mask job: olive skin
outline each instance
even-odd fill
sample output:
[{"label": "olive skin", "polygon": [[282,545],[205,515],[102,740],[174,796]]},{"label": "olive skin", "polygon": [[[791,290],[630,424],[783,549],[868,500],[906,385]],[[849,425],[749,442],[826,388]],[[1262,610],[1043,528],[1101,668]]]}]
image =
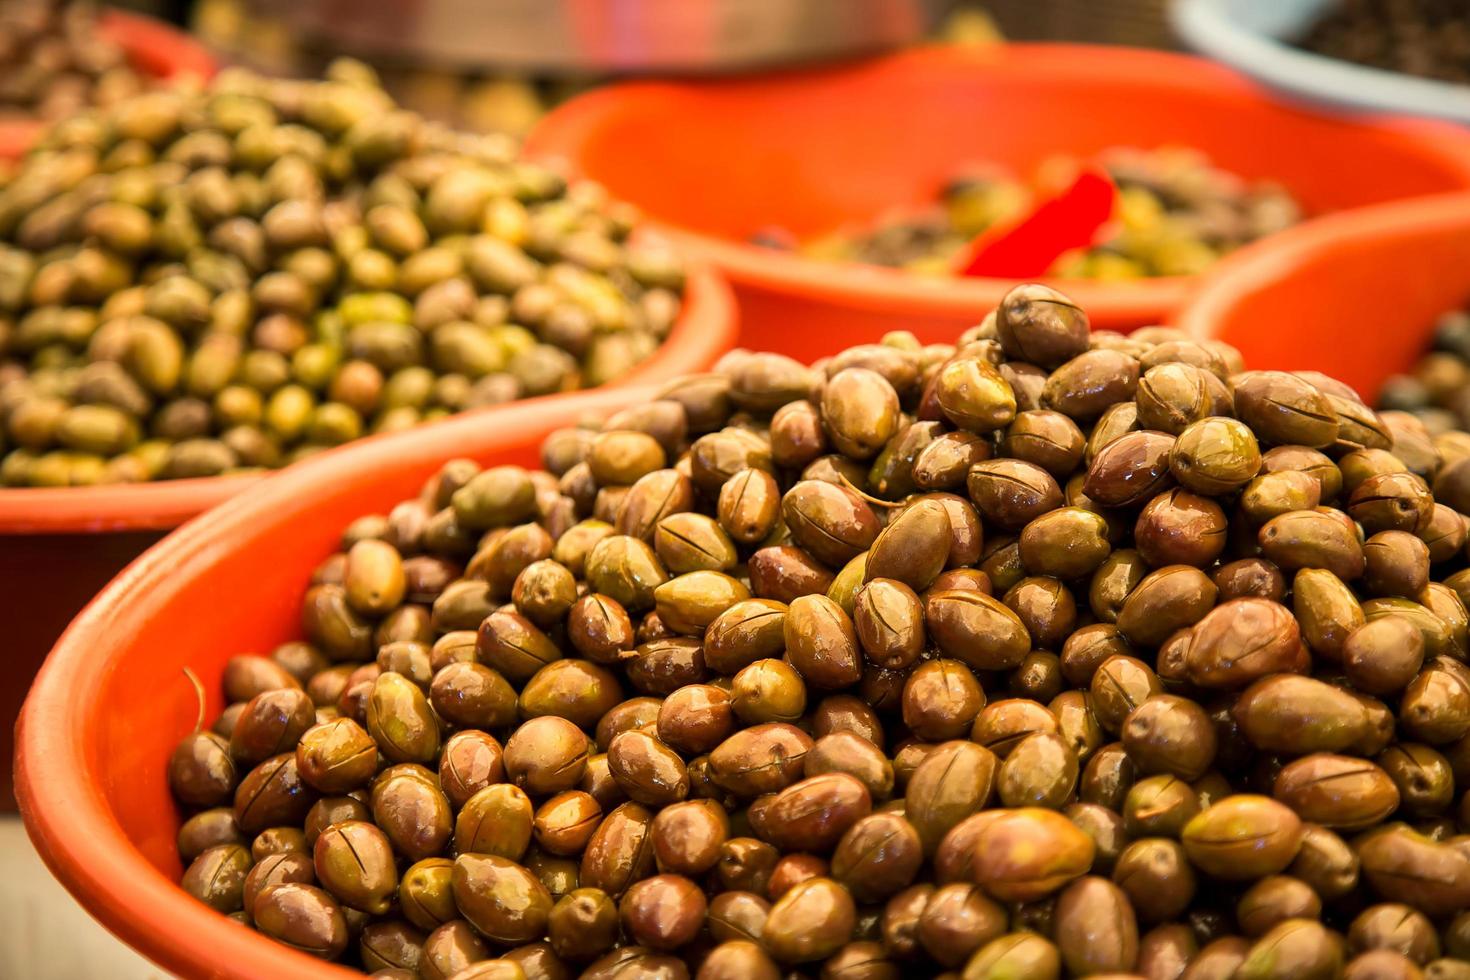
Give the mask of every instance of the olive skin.
[{"label": "olive skin", "polygon": [[461,912],[475,929],[492,942],[510,944],[532,941],[543,935],[553,903],[551,897],[539,880],[522,866],[496,855],[470,854],[455,858],[452,880],[454,898]]},{"label": "olive skin", "polygon": [[990,795],[997,768],[997,759],[989,750],[969,742],[951,741],[936,748],[925,757],[909,780],[905,795],[905,815],[917,830],[926,855],[932,855],[946,832],[965,817],[981,809]]},{"label": "olive skin", "polygon": [[1002,980],[1009,977],[1025,978],[1029,980],[1052,980],[1061,976],[1062,965],[1060,952],[1052,942],[1034,932],[1016,932],[994,939],[976,951],[966,964],[963,975],[968,980]]},{"label": "olive skin", "polygon": [[1411,906],[1431,916],[1445,914],[1462,908],[1470,891],[1470,859],[1460,850],[1431,840],[1403,826],[1392,826],[1369,834],[1356,847],[1364,876],[1383,898]]},{"label": "olive skin", "polygon": [[1055,914],[1055,939],[1068,969],[1079,975],[1104,972],[1126,972],[1133,969],[1138,959],[1138,930],[1133,910],[1126,895],[1108,879],[1094,876],[1084,876],[1066,887],[1058,896]]},{"label": "olive skin", "polygon": [[1095,851],[1094,841],[1064,817],[1052,811],[1035,808],[1019,808],[986,825],[975,843],[974,873],[976,882],[995,898],[1005,901],[1030,901],[1052,893],[1090,868]]},{"label": "olive skin", "polygon": [[1203,870],[1215,876],[1235,880],[1257,878],[1284,870],[1295,856],[1301,841],[1301,821],[1293,811],[1270,798],[1246,794],[1227,797],[1214,804],[1192,819],[1183,829],[1182,840],[1191,861]]},{"label": "olive skin", "polygon": [[1175,918],[1184,912],[1196,894],[1197,882],[1193,867],[1182,846],[1174,840],[1156,837],[1144,837],[1129,844],[1119,855],[1110,879],[1126,893],[1140,920],[1149,923],[1164,922]]},{"label": "olive skin", "polygon": [[231,799],[237,777],[235,764],[230,751],[230,741],[212,732],[197,732],[185,737],[177,746],[170,759],[168,771],[170,789],[179,801],[189,805],[203,807],[225,803]]},{"label": "olive skin", "polygon": [[762,934],[762,943],[774,959],[785,964],[796,964],[824,959],[834,953],[849,941],[856,924],[856,907],[850,894],[838,883],[828,878],[814,877],[798,884],[783,894],[772,906]]},{"label": "olive skin", "polygon": [[265,888],[257,897],[251,912],[252,921],[261,932],[310,954],[329,960],[337,958],[348,944],[348,928],[342,910],[325,891],[310,885],[299,883],[286,883]]},{"label": "olive skin", "polygon": [[670,950],[684,945],[695,937],[703,924],[706,912],[706,903],[703,893],[692,881],[680,875],[664,874],[645,879],[634,884],[621,899],[620,910],[625,929],[634,940],[653,949]]},{"label": "olive skin", "polygon": [[806,778],[778,792],[764,810],[759,831],[763,837],[784,851],[824,853],[832,849],[847,830],[871,811],[871,801],[866,786],[856,778],[844,773],[832,772]]},{"label": "olive skin", "polygon": [[1289,919],[1270,930],[1255,943],[1234,975],[1243,978],[1282,977],[1335,977],[1342,969],[1342,952],[1340,944],[1320,923],[1306,919]]},{"label": "olive skin", "polygon": [[956,967],[964,963],[976,949],[1001,935],[1006,927],[1006,913],[1002,907],[985,896],[976,885],[966,882],[958,882],[938,887],[926,904],[918,923],[917,936],[921,947],[944,966]]},{"label": "olive skin", "polygon": [[1400,796],[1397,786],[1381,768],[1366,760],[1322,753],[1305,756],[1283,767],[1276,779],[1273,795],[1293,809],[1305,820],[1338,830],[1358,830],[1378,824],[1399,807]]},{"label": "olive skin", "polygon": [[743,940],[728,940],[715,947],[705,959],[696,975],[696,980],[777,980],[782,976],[778,966],[757,943]]},{"label": "olive skin", "polygon": [[1186,656],[1186,667],[1191,682],[1208,687],[1238,687],[1267,674],[1288,670],[1295,661],[1300,640],[1300,628],[1285,607],[1267,600],[1247,598],[1228,601],[1215,608],[1195,625]]},{"label": "olive skin", "polygon": [[833,878],[848,888],[856,900],[866,902],[881,901],[907,887],[918,872],[923,860],[922,842],[912,824],[902,817],[891,813],[876,813],[863,817],[848,827],[837,844],[832,856],[830,867]]}]

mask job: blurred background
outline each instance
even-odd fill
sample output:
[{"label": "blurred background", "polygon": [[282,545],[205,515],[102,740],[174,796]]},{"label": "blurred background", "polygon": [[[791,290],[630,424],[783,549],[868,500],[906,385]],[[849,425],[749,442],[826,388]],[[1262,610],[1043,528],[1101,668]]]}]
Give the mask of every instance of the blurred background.
[{"label": "blurred background", "polygon": [[373,63],[392,94],[411,108],[464,127],[522,134],[549,108],[607,78],[643,73],[704,74],[813,63],[881,51],[924,40],[986,43],[1002,39],[1079,41],[1163,48],[1178,47],[1167,18],[1167,0],[794,0],[560,0],[389,0],[367,4],[343,0],[205,0],[169,2],[135,1],[117,4],[189,27],[225,61],[279,74],[316,76],[334,56],[349,54]]}]

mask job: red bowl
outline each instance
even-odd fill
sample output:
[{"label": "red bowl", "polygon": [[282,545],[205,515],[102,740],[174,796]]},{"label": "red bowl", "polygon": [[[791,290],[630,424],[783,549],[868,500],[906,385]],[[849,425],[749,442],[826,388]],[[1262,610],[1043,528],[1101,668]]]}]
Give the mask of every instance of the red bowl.
[{"label": "red bowl", "polygon": [[198,709],[188,670],[204,684],[211,719],[223,707],[220,685],[224,664],[235,653],[266,650],[299,634],[299,605],[315,564],[335,549],[343,528],[355,517],[385,510],[415,492],[444,460],[465,455],[489,463],[537,465],[539,442],[553,429],[649,399],[651,388],[620,388],[527,401],[363,443],[303,462],[254,487],[185,526],[142,555],[96,597],[64,633],[38,676],[20,719],[15,768],[22,817],[46,865],[88,911],[118,936],[174,974],[189,978],[302,980],[361,976],[276,943],[208,909],[177,887],[182,869],[173,842],[180,822],[166,783],[167,759],[177,741],[195,727]]},{"label": "red bowl", "polygon": [[1388,376],[1408,369],[1428,348],[1436,320],[1446,311],[1463,308],[1470,296],[1470,195],[1459,194],[1387,205],[1324,217],[1248,247],[1221,263],[1192,303],[1177,317],[1177,324],[1200,337],[1216,337],[1239,347],[1250,369],[1316,369],[1350,384],[1372,403]]},{"label": "red bowl", "polygon": [[[980,48],[930,47],[839,68],[699,83],[633,83],[596,90],[555,110],[532,132],[527,149],[603,183],[617,196],[639,205],[691,250],[728,272],[741,303],[744,345],[810,359],[902,327],[928,341],[948,340],[992,309],[1012,282],[992,279],[932,280],[889,269],[821,261],[748,245],[750,234],[772,224],[806,236],[933,199],[943,182],[963,164],[991,160],[1025,174],[1054,154],[1090,155],[1114,146],[1186,145],[1200,148],[1222,167],[1250,178],[1273,178],[1284,184],[1314,213],[1470,187],[1470,134],[1449,125],[1407,121],[1360,121],[1315,113],[1274,102],[1258,87],[1226,69],[1187,56],[1117,47],[1019,44]],[[1163,278],[1120,283],[1063,279],[1053,283],[1079,301],[1099,328],[1125,329],[1162,320],[1181,305],[1199,285],[1192,278]]]},{"label": "red bowl", "polygon": [[[143,74],[160,79],[170,79],[190,75],[203,79],[211,78],[217,69],[215,60],[205,47],[189,35],[150,17],[117,10],[105,10],[99,16],[99,32],[122,47],[134,69]],[[46,123],[30,120],[0,121],[0,159],[20,158],[35,142],[45,128]]]},{"label": "red bowl", "polygon": [[[10,756],[12,727],[30,681],[56,638],[90,597],[139,554],[173,528],[263,480],[262,474],[83,488],[0,489],[0,616],[8,623],[6,649],[8,670],[0,686],[0,759]],[[709,368],[733,343],[738,329],[730,286],[714,271],[697,267],[689,276],[684,310],[657,352],[611,388],[660,382]],[[552,395],[528,401],[534,412],[552,412],[578,394]],[[8,774],[0,774],[0,813],[13,808]],[[414,440],[418,431],[432,431],[433,425],[406,435],[372,437],[364,442]],[[505,409],[491,407],[471,414],[493,420]]]}]

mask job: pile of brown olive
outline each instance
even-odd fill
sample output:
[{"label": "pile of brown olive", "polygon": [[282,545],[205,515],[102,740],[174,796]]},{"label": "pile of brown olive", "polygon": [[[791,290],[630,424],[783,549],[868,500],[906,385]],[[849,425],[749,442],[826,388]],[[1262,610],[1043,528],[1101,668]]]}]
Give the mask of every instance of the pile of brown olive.
[{"label": "pile of brown olive", "polygon": [[3,0],[0,4],[0,118],[15,116],[54,121],[93,105],[111,105],[145,89],[145,80],[130,67],[125,51],[99,29],[95,4],[68,0]]},{"label": "pile of brown olive", "polygon": [[1419,417],[1432,435],[1440,435],[1456,430],[1470,429],[1470,312],[1452,311],[1445,314],[1435,326],[1430,348],[1408,373],[1390,376],[1379,395],[1379,408],[1409,411]]},{"label": "pile of brown olive", "polygon": [[[1050,272],[1055,276],[1115,280],[1198,274],[1228,253],[1263,236],[1281,231],[1302,219],[1302,209],[1289,192],[1271,181],[1249,181],[1214,165],[1199,151],[1168,147],[1151,150],[1118,147],[1102,154],[1098,160],[1119,189],[1114,221],[1096,245],[1061,255]],[[811,257],[895,267],[922,274],[947,275],[969,243],[996,223],[1012,220],[1032,207],[1026,185],[991,168],[959,174],[942,188],[939,201],[931,208],[888,215],[869,227],[842,230],[795,246]],[[792,247],[794,243],[776,231],[757,236],[756,242],[774,247]],[[1059,159],[1054,163],[1068,170],[1076,164]]]},{"label": "pile of brown olive", "polygon": [[411,500],[353,522],[304,593],[301,640],[228,661],[223,716],[182,741],[169,764],[187,892],[292,947],[396,979],[751,978],[1034,980],[1104,974],[1192,980],[1470,978],[1470,569],[1466,569],[1470,436],[1431,437],[1412,415],[1374,410],[1321,373],[1246,372],[1233,348],[1166,329],[1091,333],[1085,312],[1047,287],[1022,286],[955,344],[923,346],[903,332],[807,366],[779,354],[741,351],[594,426],[557,431],[542,446],[543,471],[452,459]]},{"label": "pile of brown olive", "polygon": [[631,235],[637,215],[593,183],[575,184],[519,158],[513,140],[456,133],[396,108],[364,65],[342,61],[321,82],[285,81],[227,70],[205,91],[156,91],[61,122],[0,188],[0,486],[65,486],[204,476],[279,465],[371,432],[399,429],[467,408],[605,383],[649,357],[671,330],[680,308],[684,271],[665,246]]},{"label": "pile of brown olive", "polygon": [[1379,69],[1458,84],[1470,84],[1470,4],[1464,0],[1335,0],[1320,7],[1321,14],[1297,43],[1299,47],[1315,53]]}]

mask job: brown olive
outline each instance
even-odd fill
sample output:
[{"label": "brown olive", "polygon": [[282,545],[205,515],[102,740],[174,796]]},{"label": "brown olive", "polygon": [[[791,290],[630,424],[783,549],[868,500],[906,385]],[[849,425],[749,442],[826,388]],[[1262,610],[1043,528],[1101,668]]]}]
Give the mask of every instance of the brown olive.
[{"label": "brown olive", "polygon": [[664,807],[655,817],[651,829],[654,854],[658,868],[663,872],[687,875],[699,875],[712,868],[720,858],[721,848],[729,837],[730,829],[728,816],[719,804],[706,800],[689,800]]},{"label": "brown olive", "polygon": [[284,883],[262,889],[250,913],[256,929],[275,939],[315,956],[330,960],[339,956],[348,944],[348,927],[341,908],[324,890],[304,883]]},{"label": "brown olive", "polygon": [[1117,885],[1105,878],[1085,875],[1069,885],[1058,895],[1055,913],[1054,939],[1069,970],[1078,975],[1106,972],[1126,972],[1133,969],[1138,959],[1138,930],[1133,908],[1127,896]]},{"label": "brown olive", "polygon": [[505,858],[486,854],[464,854],[455,859],[452,880],[452,888],[456,903],[462,914],[478,932],[495,943],[510,944],[533,941],[543,935],[553,903],[552,898],[540,881],[527,869]]},{"label": "brown olive", "polygon": [[784,723],[769,723],[737,731],[710,753],[711,772],[716,782],[725,789],[742,797],[754,797],[763,793],[776,792],[797,781],[801,776],[805,756],[814,744],[812,739],[799,729]]},{"label": "brown olive", "polygon": [[1300,880],[1284,875],[1277,875],[1260,879],[1242,895],[1236,909],[1236,919],[1241,928],[1248,936],[1259,937],[1284,921],[1295,918],[1316,919],[1321,915],[1321,900],[1311,888]]},{"label": "brown olive", "polygon": [[533,834],[534,809],[531,800],[519,787],[508,783],[499,783],[482,789],[469,799],[460,810],[455,819],[454,846],[456,853],[492,854],[518,862],[524,856]]},{"label": "brown olive", "polygon": [[985,700],[984,693],[972,671],[962,663],[954,660],[936,659],[922,664],[913,670],[904,685],[902,707],[904,722],[917,737],[936,742],[961,737],[969,731]]},{"label": "brown olive", "polygon": [[1010,811],[987,825],[981,832],[975,844],[974,871],[976,881],[992,896],[1003,901],[1030,901],[1051,894],[1073,879],[1086,873],[1092,864],[1095,848],[1091,838],[1060,814],[1050,810],[1028,807]]},{"label": "brown olive", "polygon": [[503,748],[493,736],[477,730],[468,730],[454,734],[446,741],[440,757],[440,785],[453,806],[460,807],[481,788],[504,780]]},{"label": "brown olive", "polygon": [[1235,880],[1257,878],[1280,872],[1291,863],[1301,843],[1301,821],[1289,808],[1269,798],[1247,794],[1228,797],[1213,804],[1190,821],[1183,830],[1182,841],[1191,861],[1210,875]]},{"label": "brown olive", "polygon": [[1347,932],[1349,948],[1354,954],[1372,950],[1392,950],[1421,965],[1438,957],[1441,952],[1440,938],[1433,925],[1425,915],[1409,906],[1395,903],[1380,903],[1366,908],[1354,918]]},{"label": "brown olive", "polygon": [[1117,616],[1116,625],[1129,642],[1138,646],[1157,647],[1177,631],[1198,624],[1214,607],[1218,592],[1213,582],[1200,570],[1190,566],[1172,565],[1148,573],[1126,597]]},{"label": "brown olive", "polygon": [[783,963],[794,964],[824,959],[837,951],[851,939],[856,923],[856,908],[851,896],[843,886],[828,878],[816,877],[797,884],[780,897],[772,906],[763,930],[762,943],[773,957]]},{"label": "brown olive", "polygon": [[946,832],[965,817],[982,809],[990,795],[997,767],[996,757],[987,749],[970,742],[952,741],[939,746],[927,754],[908,781],[905,793],[906,817],[918,832],[926,855],[932,855]]},{"label": "brown olive", "polygon": [[1241,686],[1267,674],[1289,669],[1295,660],[1300,642],[1300,627],[1284,607],[1268,600],[1245,598],[1223,603],[1198,621],[1194,627],[1186,656],[1188,675],[1193,682],[1202,686],[1217,687]]},{"label": "brown olive", "polygon": [[917,873],[923,860],[922,844],[912,824],[901,816],[890,813],[875,813],[861,818],[847,829],[838,843],[831,859],[831,875],[862,901],[884,900],[908,885]]},{"label": "brown olive", "polygon": [[545,716],[530,719],[517,728],[505,745],[504,764],[507,777],[531,794],[545,795],[576,788],[584,770],[589,749],[589,741],[583,732],[567,720],[554,716]]},{"label": "brown olive", "polygon": [[1294,761],[1283,768],[1277,776],[1273,795],[1296,811],[1302,819],[1328,827],[1350,830],[1368,827],[1380,822],[1398,808],[1400,797],[1398,789],[1386,772],[1368,760],[1317,752]]},{"label": "brown olive", "polygon": [[639,943],[654,949],[670,950],[684,945],[694,938],[704,924],[706,905],[704,894],[690,879],[676,874],[661,874],[640,881],[631,886],[620,901],[621,919],[630,937]]},{"label": "brown olive", "polygon": [[1023,621],[1001,601],[982,593],[958,590],[930,594],[924,607],[929,632],[935,643],[944,654],[980,670],[997,670],[1017,666],[1031,648],[1030,636]]}]

